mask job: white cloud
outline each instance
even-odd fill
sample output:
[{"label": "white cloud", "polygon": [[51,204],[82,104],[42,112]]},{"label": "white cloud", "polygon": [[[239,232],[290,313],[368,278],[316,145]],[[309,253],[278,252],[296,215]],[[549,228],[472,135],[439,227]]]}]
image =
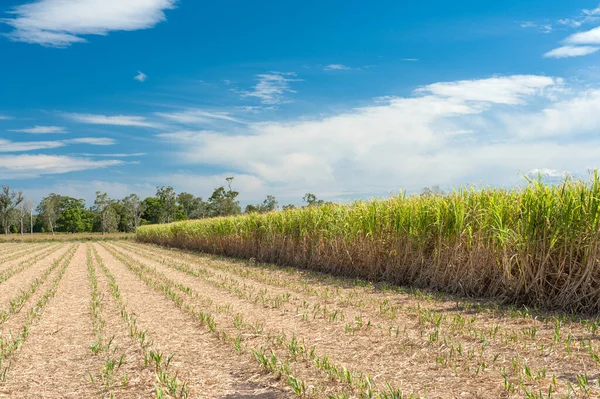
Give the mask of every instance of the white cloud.
[{"label": "white cloud", "polygon": [[549,58],[564,58],[582,56],[588,55],[594,53],[600,49],[600,47],[584,46],[572,46],[563,46],[552,50],[544,54],[544,57]]},{"label": "white cloud", "polygon": [[577,134],[592,133],[600,129],[600,89],[580,92],[572,97],[551,103],[539,111],[521,114],[517,112],[503,115],[502,119],[505,123],[506,129],[513,134],[528,138],[555,137],[569,137]]},{"label": "white cloud", "polygon": [[145,127],[154,128],[160,128],[160,125],[149,121],[144,117],[138,116],[126,116],[124,115],[110,116],[95,114],[66,113],[64,116],[74,121],[82,123],[91,124],[125,126]]},{"label": "white cloud", "polygon": [[325,72],[326,71],[344,70],[348,70],[353,69],[345,65],[339,64],[331,64],[324,67]]},{"label": "white cloud", "polygon": [[57,174],[94,169],[110,167],[122,164],[123,162],[119,160],[106,160],[98,161],[87,158],[53,155],[0,155],[0,174],[3,178],[9,179],[35,178],[42,175]]},{"label": "white cloud", "polygon": [[14,142],[0,138],[0,153],[23,152],[41,150],[54,149],[66,146],[72,144],[105,145],[112,145],[117,143],[113,139],[107,138],[78,138],[66,140],[46,141],[18,142]]},{"label": "white cloud", "polygon": [[288,101],[284,98],[286,93],[295,93],[296,91],[292,90],[289,83],[301,81],[303,80],[295,78],[296,73],[290,72],[285,73],[281,72],[271,72],[267,74],[260,74],[256,76],[258,81],[257,85],[253,87],[253,91],[242,93],[242,97],[256,97],[260,99],[263,104],[276,104]]},{"label": "white cloud", "polygon": [[216,120],[238,123],[245,123],[226,112],[213,112],[200,109],[188,109],[182,111],[169,113],[159,112],[154,114],[160,117],[180,124],[189,125],[209,124],[214,122]]},{"label": "white cloud", "polygon": [[11,117],[6,115],[0,114],[0,120],[10,120],[14,118]]},{"label": "white cloud", "polygon": [[6,35],[12,40],[55,47],[67,47],[74,43],[86,42],[85,35],[106,35],[113,31],[131,31],[150,28],[166,19],[165,10],[174,8],[177,0],[39,0],[15,7],[8,13],[12,16],[1,21],[11,26],[15,29]]},{"label": "white cloud", "polygon": [[515,75],[507,77],[497,77],[485,79],[437,83],[425,86],[416,90],[417,93],[432,94],[438,96],[469,101],[476,101],[484,103],[517,104],[524,102],[526,97],[543,93],[544,89],[560,84],[562,80],[544,76],[526,75]]},{"label": "white cloud", "polygon": [[568,37],[565,41],[566,43],[575,45],[598,44],[600,44],[600,27],[599,27],[586,31],[576,33]]},{"label": "white cloud", "polygon": [[539,32],[544,33],[550,33],[554,30],[552,24],[546,23],[541,24],[531,21],[524,21],[519,23],[520,27],[523,28],[527,29],[532,28],[536,28]]},{"label": "white cloud", "polygon": [[133,157],[141,157],[147,155],[147,153],[97,153],[91,154],[93,153],[85,153],[80,155],[90,157],[112,157],[116,158]]},{"label": "white cloud", "polygon": [[15,132],[19,132],[31,134],[62,134],[67,133],[66,128],[62,127],[54,126],[36,126],[32,128],[18,129],[10,130],[8,131]]},{"label": "white cloud", "polygon": [[110,138],[101,138],[88,137],[84,138],[78,138],[64,141],[67,143],[74,144],[86,144],[99,146],[103,146],[112,145],[116,144],[116,141]]},{"label": "white cloud", "polygon": [[540,174],[544,176],[552,177],[554,178],[558,177],[563,178],[569,175],[569,173],[565,171],[560,171],[560,170],[544,168],[542,169],[536,169],[538,168],[528,171],[526,176],[532,177],[536,177]]},{"label": "white cloud", "polygon": [[49,149],[53,149],[65,146],[65,143],[62,141],[50,141],[28,142],[12,142],[4,139],[0,139],[0,152],[6,153],[11,152],[22,152],[40,150]]},{"label": "white cloud", "polygon": [[[267,194],[273,194],[281,198],[299,198],[307,191],[331,198],[342,195],[379,195],[402,189],[417,191],[422,187],[437,184],[453,186],[484,180],[486,184],[510,185],[519,180],[522,173],[536,169],[568,170],[583,173],[591,166],[598,165],[600,157],[600,141],[588,133],[600,128],[600,93],[591,92],[573,96],[576,88],[566,87],[562,79],[542,76],[509,76],[475,80],[437,83],[419,88],[412,97],[389,97],[372,105],[313,120],[299,119],[294,121],[253,123],[238,133],[211,131],[185,131],[162,134],[163,138],[181,146],[174,156],[181,163],[216,166],[237,175],[236,171],[255,178],[248,192],[242,192],[244,198],[259,198]],[[571,141],[566,145],[564,139],[567,135]]]},{"label": "white cloud", "polygon": [[416,58],[415,58],[403,58],[402,61],[411,62],[416,62],[420,60]]},{"label": "white cloud", "polygon": [[138,71],[138,73],[134,78],[134,80],[136,80],[140,82],[145,82],[148,78],[148,76],[144,73],[140,71]]}]

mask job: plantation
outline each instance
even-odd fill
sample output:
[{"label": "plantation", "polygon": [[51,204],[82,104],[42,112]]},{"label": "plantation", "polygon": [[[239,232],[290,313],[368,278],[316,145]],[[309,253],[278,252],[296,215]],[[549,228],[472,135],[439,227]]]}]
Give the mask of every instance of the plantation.
[{"label": "plantation", "polygon": [[599,324],[597,319],[545,313],[416,290],[250,261],[238,261],[176,249],[170,249],[124,240],[73,242],[5,243],[0,245],[0,397],[36,397],[281,398],[541,398],[596,397],[600,391],[600,365]]},{"label": "plantation", "polygon": [[600,242],[600,178],[596,172],[590,182],[567,181],[557,186],[546,185],[539,181],[533,181],[524,189],[507,190],[491,189],[465,189],[446,195],[408,196],[343,205],[334,204],[246,216],[219,218],[142,227],[136,233],[140,241],[308,269],[341,275],[435,289],[457,294],[493,298],[534,307],[593,313],[600,313],[600,267],[598,250]]}]

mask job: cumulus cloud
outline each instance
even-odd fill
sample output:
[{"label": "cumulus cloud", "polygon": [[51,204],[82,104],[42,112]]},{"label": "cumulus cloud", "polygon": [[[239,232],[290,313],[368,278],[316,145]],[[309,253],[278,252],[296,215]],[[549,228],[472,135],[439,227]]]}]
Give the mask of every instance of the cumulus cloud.
[{"label": "cumulus cloud", "polygon": [[296,91],[291,89],[291,83],[301,81],[303,80],[295,78],[296,73],[292,72],[271,72],[266,74],[260,74],[256,76],[258,83],[254,86],[252,91],[245,92],[241,93],[242,97],[256,97],[264,104],[276,104],[290,101],[285,99],[285,93],[295,93]]},{"label": "cumulus cloud", "polygon": [[66,47],[76,43],[87,42],[83,36],[90,35],[106,35],[113,31],[132,31],[151,28],[160,22],[166,20],[165,10],[174,8],[177,0],[37,0],[13,8],[9,13],[10,17],[1,21],[13,27],[13,31],[6,35],[12,40],[54,47]]},{"label": "cumulus cloud", "polygon": [[57,126],[37,126],[37,125],[32,128],[18,129],[8,130],[14,132],[19,132],[31,134],[62,134],[67,133],[66,128]]},{"label": "cumulus cloud", "polygon": [[[583,171],[596,164],[600,158],[600,141],[586,133],[600,128],[600,92],[581,92],[577,95],[566,89],[562,78],[517,75],[484,79],[434,83],[417,89],[412,97],[381,97],[371,105],[311,120],[304,118],[283,122],[252,123],[240,131],[176,131],[159,135],[181,147],[175,156],[178,162],[194,165],[208,165],[254,177],[254,197],[270,193],[287,198],[299,198],[308,191],[331,197],[342,195],[379,195],[402,189],[417,191],[422,187],[436,184],[457,185],[484,180],[488,184],[506,185],[518,181],[521,174],[536,169]],[[581,137],[566,144],[562,137]]]},{"label": "cumulus cloud", "polygon": [[140,127],[159,128],[161,125],[148,121],[145,117],[137,116],[128,116],[124,115],[110,116],[95,114],[65,113],[64,116],[71,120],[81,123],[104,125],[125,126]]},{"label": "cumulus cloud", "polygon": [[134,78],[134,80],[136,80],[140,82],[145,82],[148,78],[148,76],[144,73],[140,71],[138,71],[138,73]]}]

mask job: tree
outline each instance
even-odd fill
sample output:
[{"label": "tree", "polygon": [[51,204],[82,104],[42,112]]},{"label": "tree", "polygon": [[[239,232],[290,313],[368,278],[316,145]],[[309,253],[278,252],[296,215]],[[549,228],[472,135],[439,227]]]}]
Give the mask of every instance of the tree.
[{"label": "tree", "polygon": [[[20,229],[20,234],[24,236],[25,226],[25,219],[32,214],[33,207],[33,203],[32,201],[27,199],[23,199],[23,200],[19,205],[17,208],[18,210]],[[32,217],[31,220],[32,222]]]},{"label": "tree", "polygon": [[431,187],[424,187],[421,192],[420,196],[424,197],[427,196],[439,196],[444,195],[444,193],[439,186],[440,185],[435,185]]},{"label": "tree", "polygon": [[262,204],[258,205],[247,205],[245,209],[245,213],[264,213],[272,211],[276,209],[278,204],[274,196],[268,195],[266,199],[264,200]]},{"label": "tree", "polygon": [[175,193],[173,187],[170,186],[166,187],[162,186],[157,188],[156,196],[161,202],[162,206],[161,219],[161,223],[169,223],[176,220],[177,216],[177,198]]},{"label": "tree", "polygon": [[113,201],[108,197],[107,193],[102,193],[99,191],[97,191],[93,209],[99,217],[100,226],[100,230],[103,235],[107,233],[113,232],[117,230],[119,222],[117,213],[113,206]]},{"label": "tree", "polygon": [[93,232],[94,222],[96,218],[94,213],[87,209],[86,210],[85,201],[81,199],[77,199],[63,195],[60,200],[60,216],[56,222],[56,231],[75,233],[84,232]]},{"label": "tree", "polygon": [[163,212],[163,208],[162,203],[159,198],[153,197],[148,197],[142,202],[144,209],[143,216],[143,220],[150,224],[156,224],[161,223],[161,216]]},{"label": "tree", "polygon": [[232,190],[231,185],[234,178],[229,176],[226,180],[228,185],[227,191],[223,186],[216,188],[211,196],[208,200],[208,212],[209,216],[227,216],[240,214],[241,210],[239,203],[236,199],[239,194],[239,192]]},{"label": "tree", "polygon": [[15,209],[24,199],[23,195],[21,191],[17,192],[10,190],[10,187],[6,186],[2,186],[0,193],[0,220],[4,229],[5,234],[8,235],[10,231],[10,227],[15,217]]},{"label": "tree", "polygon": [[303,202],[307,203],[307,206],[319,206],[325,204],[324,200],[320,199],[317,198],[315,194],[311,193],[306,193],[303,198]]},{"label": "tree", "polygon": [[[28,214],[30,221],[30,234],[33,234],[33,210],[34,212],[35,205],[34,201],[29,199],[27,199],[22,202],[21,206],[27,217]],[[23,226],[22,229],[23,231]]]},{"label": "tree", "polygon": [[296,208],[296,206],[292,204],[287,204],[289,205],[284,205],[282,208],[283,211],[286,211],[291,210]]},{"label": "tree", "polygon": [[142,216],[145,212],[146,206],[142,201],[141,203],[139,196],[135,194],[131,194],[126,197],[121,201],[126,211],[127,220],[126,218],[126,224],[125,224],[129,231],[133,231],[141,225],[142,220]]},{"label": "tree", "polygon": [[60,217],[60,202],[61,196],[54,193],[52,193],[41,200],[37,208],[37,212],[48,225],[53,235],[55,234],[55,228],[57,219]]}]

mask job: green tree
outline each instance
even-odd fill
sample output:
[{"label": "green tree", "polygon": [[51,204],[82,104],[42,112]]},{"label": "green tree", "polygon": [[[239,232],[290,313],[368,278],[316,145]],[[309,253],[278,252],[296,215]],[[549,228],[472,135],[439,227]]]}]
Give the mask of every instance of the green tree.
[{"label": "green tree", "polygon": [[141,225],[142,221],[142,217],[145,211],[145,205],[140,199],[138,195],[134,194],[130,194],[122,200],[120,202],[124,208],[122,212],[121,221],[121,225],[124,227],[125,231],[134,231]]},{"label": "green tree", "polygon": [[23,195],[21,191],[17,192],[10,190],[10,187],[6,186],[2,186],[0,192],[0,221],[4,229],[5,234],[8,235],[9,234],[11,225],[15,220],[17,216],[16,211],[15,213],[16,208],[24,199]]},{"label": "green tree", "polygon": [[166,187],[162,186],[157,188],[156,197],[161,201],[162,207],[162,211],[160,219],[162,223],[169,223],[174,221],[178,219],[178,212],[177,197],[173,187],[170,186]]},{"label": "green tree", "polygon": [[[61,209],[60,206],[61,196],[52,192],[51,194],[46,197],[42,199],[38,205],[37,210],[38,214],[49,229],[53,235],[55,232],[56,222],[60,216]],[[42,230],[47,231],[44,226]]]},{"label": "green tree", "polygon": [[91,232],[93,229],[95,219],[95,215],[85,207],[85,201],[81,199],[77,199],[63,196],[60,199],[60,216],[56,222],[56,230],[58,231],[74,233],[85,232]]},{"label": "green tree", "polygon": [[247,205],[245,209],[245,213],[264,213],[272,211],[276,209],[278,203],[273,195],[268,195],[266,199],[264,200],[262,204],[258,205]]},{"label": "green tree", "polygon": [[161,223],[161,216],[163,213],[163,207],[162,203],[159,198],[153,197],[147,197],[142,203],[144,207],[144,211],[142,217],[145,222],[151,224],[156,224]]},{"label": "green tree", "polygon": [[319,206],[325,204],[324,200],[320,199],[318,199],[316,195],[312,193],[306,193],[303,198],[303,202],[304,202],[309,206]]},{"label": "green tree", "polygon": [[112,232],[117,231],[119,223],[118,215],[113,205],[113,200],[108,197],[107,193],[102,193],[99,191],[97,191],[93,209],[98,216],[99,220],[100,230],[103,235]]},{"label": "green tree", "polygon": [[231,187],[233,177],[226,178],[228,189],[226,190],[224,186],[216,188],[211,196],[208,200],[208,212],[209,216],[227,216],[241,214],[241,208],[238,201],[236,199],[240,192],[234,191]]}]

